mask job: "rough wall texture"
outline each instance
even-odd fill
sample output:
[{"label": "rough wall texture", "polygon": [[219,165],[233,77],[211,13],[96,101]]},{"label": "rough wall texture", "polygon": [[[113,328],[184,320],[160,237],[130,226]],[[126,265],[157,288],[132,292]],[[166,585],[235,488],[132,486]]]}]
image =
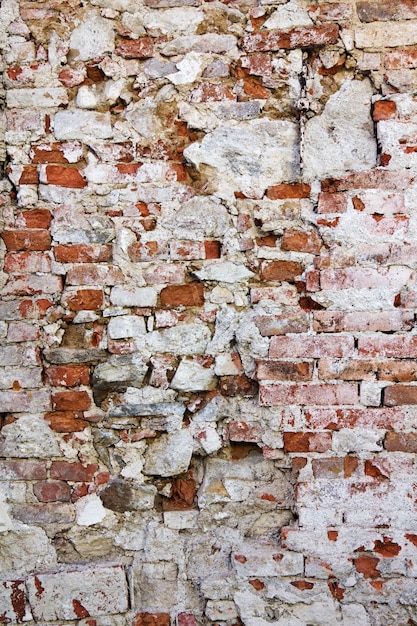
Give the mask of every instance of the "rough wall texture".
[{"label": "rough wall texture", "polygon": [[0,9],[4,109],[0,116],[0,153],[5,175],[1,187],[2,227],[0,289],[0,623],[95,626],[388,626],[417,624],[417,472],[417,334],[415,329],[417,248],[417,160],[417,9],[414,1],[390,0],[322,3],[239,0],[221,3],[196,0],[4,0]]}]

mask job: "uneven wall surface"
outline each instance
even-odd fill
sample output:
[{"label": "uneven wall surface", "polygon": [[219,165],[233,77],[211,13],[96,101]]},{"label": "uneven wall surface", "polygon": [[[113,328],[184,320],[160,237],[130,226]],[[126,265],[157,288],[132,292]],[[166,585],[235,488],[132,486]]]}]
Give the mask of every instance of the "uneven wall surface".
[{"label": "uneven wall surface", "polygon": [[197,0],[4,0],[0,10],[4,108],[0,116],[0,157],[5,167],[0,196],[2,219],[0,290],[0,624],[83,626],[409,626],[417,623],[417,329],[417,179],[417,4],[412,0],[311,3],[302,0],[201,2]]}]

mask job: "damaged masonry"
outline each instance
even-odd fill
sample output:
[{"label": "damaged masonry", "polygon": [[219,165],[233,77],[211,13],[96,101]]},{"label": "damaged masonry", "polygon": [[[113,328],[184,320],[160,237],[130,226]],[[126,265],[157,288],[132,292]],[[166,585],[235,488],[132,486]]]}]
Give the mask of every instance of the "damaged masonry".
[{"label": "damaged masonry", "polygon": [[401,0],[366,0],[312,3],[307,0],[3,0],[0,10],[0,159],[2,163],[0,266],[0,624],[37,626],[411,626],[417,623],[417,342],[416,321],[417,299],[417,6]]}]

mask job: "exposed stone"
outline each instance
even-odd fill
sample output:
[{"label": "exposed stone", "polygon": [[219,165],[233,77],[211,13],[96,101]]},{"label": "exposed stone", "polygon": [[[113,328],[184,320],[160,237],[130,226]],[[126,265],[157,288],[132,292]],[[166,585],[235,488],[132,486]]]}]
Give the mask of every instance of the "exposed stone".
[{"label": "exposed stone", "polygon": [[132,386],[136,386],[140,387],[147,372],[148,368],[142,357],[136,353],[132,355],[115,355],[95,368],[92,382],[95,401],[100,404],[108,393],[114,390],[120,390]]},{"label": "exposed stone", "polygon": [[150,444],[145,456],[145,460],[144,473],[148,475],[169,476],[174,476],[186,471],[188,469],[193,449],[193,442],[192,437],[188,429],[184,429],[179,431],[164,435]]},{"label": "exposed stone", "polygon": [[217,384],[217,380],[212,367],[208,367],[198,363],[198,361],[186,359],[183,358],[171,382],[171,387],[177,390],[186,391],[198,391],[215,389]]},{"label": "exposed stone", "polygon": [[[372,91],[371,85],[367,80],[359,81],[346,81],[339,91],[330,97],[321,115],[311,119],[306,123],[303,153],[304,166],[303,171],[308,180],[330,176],[340,176],[347,172],[364,170],[374,167],[376,163],[376,143],[373,132],[373,126],[370,112]],[[349,114],[352,100],[355,102],[355,117]]]},{"label": "exposed stone", "polygon": [[2,430],[2,440],[0,440],[0,445],[1,455],[5,457],[26,458],[49,458],[52,456],[61,456],[61,452],[58,445],[57,437],[42,418],[38,416],[23,415],[17,421],[5,426]]},{"label": "exposed stone", "polygon": [[128,608],[128,596],[126,579],[123,567],[119,565],[113,566],[99,566],[53,573],[38,574],[27,580],[30,606],[36,620],[78,619],[82,617],[92,617],[115,613],[124,613]]},{"label": "exposed stone", "polygon": [[98,13],[90,12],[85,20],[76,28],[72,32],[70,39],[70,51],[74,59],[84,61],[98,57],[107,52],[112,52],[114,49],[114,25],[112,21],[107,19],[103,19]]},{"label": "exposed stone", "polygon": [[229,215],[225,207],[214,198],[204,197],[194,198],[184,203],[171,215],[164,219],[163,225],[176,233],[176,237],[187,239],[198,240],[202,237],[222,237],[231,224]]},{"label": "exposed stone", "polygon": [[99,494],[105,508],[121,513],[127,511],[131,511],[149,508],[152,506],[155,494],[155,491],[151,488],[119,479],[112,479]]},{"label": "exposed stone", "polygon": [[217,179],[212,183],[216,185],[216,195],[229,200],[235,195],[230,190],[237,190],[250,197],[261,197],[268,186],[285,181],[293,181],[299,173],[298,128],[295,123],[284,121],[263,121],[257,120],[240,127],[228,126],[221,126],[205,136],[202,142],[193,144],[184,151],[186,158],[198,169],[204,164],[213,167],[217,173]]}]

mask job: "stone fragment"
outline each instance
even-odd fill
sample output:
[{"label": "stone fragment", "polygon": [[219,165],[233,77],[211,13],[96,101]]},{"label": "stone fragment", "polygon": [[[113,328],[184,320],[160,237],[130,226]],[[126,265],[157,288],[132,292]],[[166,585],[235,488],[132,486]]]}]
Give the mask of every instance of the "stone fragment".
[{"label": "stone fragment", "polygon": [[148,334],[146,341],[147,348],[153,353],[164,353],[182,355],[204,354],[206,348],[211,336],[209,329],[205,324],[180,324],[174,327],[152,332]]},{"label": "stone fragment", "polygon": [[195,52],[189,52],[184,58],[184,59],[176,64],[177,71],[172,74],[168,74],[167,77],[174,85],[180,85],[194,83],[201,74],[205,65],[203,55]]},{"label": "stone fragment", "polygon": [[262,29],[270,30],[271,29],[289,29],[296,26],[301,26],[312,25],[313,23],[307,12],[296,2],[291,1],[279,7],[278,7],[264,23]]},{"label": "stone fragment", "polygon": [[148,448],[145,455],[145,464],[143,472],[148,475],[166,476],[174,476],[187,471],[191,458],[193,450],[193,441],[192,436],[188,429],[184,429],[168,434],[164,434],[158,439],[149,444]]},{"label": "stone fragment", "polygon": [[240,191],[249,197],[261,197],[267,188],[275,184],[292,181],[298,176],[299,168],[298,127],[296,123],[278,120],[271,121],[254,120],[238,126],[220,126],[212,132],[206,134],[202,142],[192,144],[184,150],[184,155],[198,170],[203,165],[210,165],[216,173],[216,179],[211,182],[217,186],[216,195],[225,199],[234,199],[234,191]]},{"label": "stone fragment", "polygon": [[152,486],[139,485],[123,479],[115,478],[109,482],[103,490],[99,494],[101,500],[105,508],[122,513],[128,511],[140,510],[150,508],[153,504],[156,491]]},{"label": "stone fragment", "polygon": [[76,28],[72,32],[70,39],[70,50],[74,60],[80,60],[84,61],[101,56],[106,53],[111,53],[114,49],[114,23],[110,20],[101,17],[96,11],[91,11],[87,14],[87,18]]},{"label": "stone fragment", "polygon": [[153,36],[166,35],[177,37],[180,35],[191,35],[195,33],[199,25],[204,19],[204,14],[199,8],[185,7],[168,8],[164,11],[152,11],[144,12],[141,21],[149,34]]},{"label": "stone fragment", "polygon": [[72,620],[84,617],[92,617],[122,613],[128,610],[128,597],[127,584],[123,565],[101,566],[92,567],[74,568],[58,572],[39,574],[27,579],[27,584],[29,595],[29,602],[35,619],[48,621],[61,620]]},{"label": "stone fragment", "polygon": [[217,378],[214,374],[213,367],[207,367],[199,363],[195,360],[183,359],[180,364],[171,382],[170,386],[174,389],[184,391],[206,391],[215,389],[217,385]]},{"label": "stone fragment", "polygon": [[68,104],[68,98],[66,89],[59,87],[52,87],[48,88],[25,88],[10,90],[7,93],[7,106],[10,108],[20,108],[27,109],[32,107],[36,109],[43,108],[52,108]]},{"label": "stone fragment", "polygon": [[202,196],[191,199],[185,202],[174,212],[163,220],[163,226],[174,232],[176,237],[180,239],[198,240],[203,237],[222,237],[226,231],[230,226],[230,217],[225,207],[214,198]]},{"label": "stone fragment", "polygon": [[112,304],[128,307],[151,307],[156,305],[157,301],[157,292],[155,288],[151,287],[144,287],[133,289],[128,289],[124,287],[114,287],[111,292],[110,299]]},{"label": "stone fragment", "polygon": [[110,139],[113,135],[109,113],[99,113],[92,111],[70,109],[63,111],[59,111],[55,114],[54,121],[54,133],[57,140],[74,139],[84,140],[89,137],[97,139]]},{"label": "stone fragment", "polygon": [[3,427],[1,432],[2,436],[2,440],[0,440],[0,452],[1,456],[18,458],[49,458],[52,456],[61,456],[57,438],[44,419],[36,415],[24,415],[16,421]]},{"label": "stone fragment", "polygon": [[28,572],[53,567],[56,563],[56,556],[55,551],[48,538],[44,530],[36,526],[30,527],[24,526],[14,521],[13,528],[0,534],[0,549],[2,557],[0,560],[0,574],[4,576],[13,571],[16,575],[27,574]]},{"label": "stone fragment", "polygon": [[99,497],[95,494],[91,494],[79,499],[76,503],[76,521],[79,526],[91,526],[100,523],[104,518],[106,514],[106,511]]},{"label": "stone fragment", "polygon": [[192,51],[196,53],[211,53],[222,54],[233,49],[236,44],[236,38],[232,35],[227,35],[210,33],[199,35],[189,35],[177,37],[163,46],[161,53],[165,56],[171,56],[182,55]]},{"label": "stone fragment", "polygon": [[97,365],[94,371],[92,385],[95,402],[101,404],[107,394],[112,391],[120,391],[131,386],[141,387],[148,368],[140,354],[133,354],[131,355],[114,355],[104,363]]},{"label": "stone fragment", "polygon": [[138,335],[145,334],[146,332],[145,322],[143,317],[126,315],[127,316],[118,316],[111,319],[108,326],[108,333],[110,338],[115,339],[120,339],[130,337],[135,337]]},{"label": "stone fragment", "polygon": [[202,270],[195,272],[196,276],[202,280],[214,281],[231,283],[235,283],[245,281],[254,276],[254,273],[247,269],[244,265],[240,265],[229,261],[218,263],[203,266],[205,267]]},{"label": "stone fragment", "polygon": [[[370,169],[376,165],[376,142],[373,131],[373,124],[371,116],[371,104],[372,90],[369,80],[360,81],[354,80],[345,82],[339,91],[329,98],[322,114],[307,121],[305,129],[303,156],[303,171],[307,180],[329,176],[343,175],[352,171],[358,171]],[[353,102],[355,108],[352,116],[352,106]]]}]

